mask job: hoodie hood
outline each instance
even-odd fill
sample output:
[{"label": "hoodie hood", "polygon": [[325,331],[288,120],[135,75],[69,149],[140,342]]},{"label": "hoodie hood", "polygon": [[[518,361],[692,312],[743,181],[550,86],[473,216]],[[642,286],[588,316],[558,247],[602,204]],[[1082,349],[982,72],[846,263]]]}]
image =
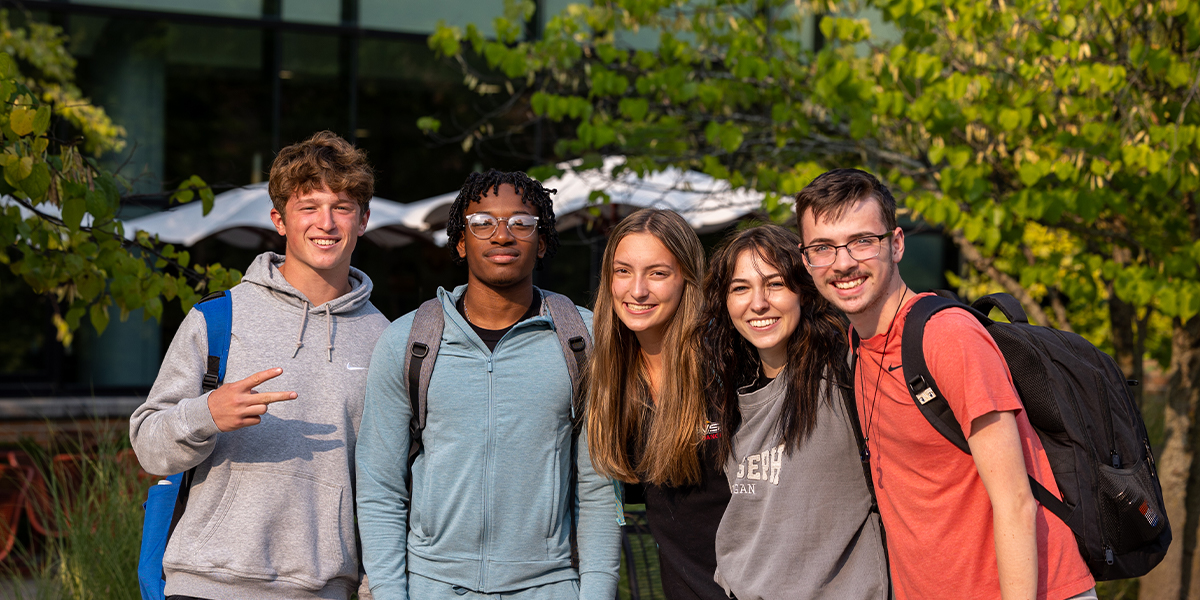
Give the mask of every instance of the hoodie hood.
[{"label": "hoodie hood", "polygon": [[349,273],[350,291],[345,294],[318,306],[311,304],[305,295],[290,284],[278,269],[285,262],[286,256],[270,252],[262,253],[252,262],[242,279],[242,283],[258,286],[261,290],[298,313],[298,326],[293,354],[294,359],[304,346],[304,335],[310,315],[323,316],[325,321],[327,360],[332,363],[334,348],[334,317],[351,317],[364,308],[376,311],[369,301],[373,285],[369,277],[357,268],[350,267]]}]

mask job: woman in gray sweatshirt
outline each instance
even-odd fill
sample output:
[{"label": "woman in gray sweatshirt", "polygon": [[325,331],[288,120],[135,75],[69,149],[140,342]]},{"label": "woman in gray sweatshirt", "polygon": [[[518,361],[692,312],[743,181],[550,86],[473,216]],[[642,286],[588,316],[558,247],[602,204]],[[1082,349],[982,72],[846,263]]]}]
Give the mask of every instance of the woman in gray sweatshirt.
[{"label": "woman in gray sweatshirt", "polygon": [[712,369],[710,397],[721,415],[722,451],[732,496],[716,535],[717,582],[740,600],[788,598],[884,599],[888,595],[887,567],[878,517],[859,463],[856,441],[840,393],[849,383],[845,329],[838,313],[818,293],[802,262],[798,235],[779,226],[765,225],[736,233],[715,252],[704,284],[703,355]]}]

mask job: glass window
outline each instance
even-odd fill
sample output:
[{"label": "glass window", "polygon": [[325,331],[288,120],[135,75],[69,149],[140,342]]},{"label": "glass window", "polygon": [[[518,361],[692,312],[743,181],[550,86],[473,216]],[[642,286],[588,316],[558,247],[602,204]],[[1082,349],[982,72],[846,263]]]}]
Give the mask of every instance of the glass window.
[{"label": "glass window", "polygon": [[332,25],[341,24],[341,0],[283,0],[282,9],[282,17],[284,21]]},{"label": "glass window", "polygon": [[175,12],[232,17],[253,18],[260,18],[262,13],[262,0],[71,0],[72,3],[133,9]]},{"label": "glass window", "polygon": [[423,0],[360,0],[360,23],[364,28],[419,33],[432,33],[440,20],[448,25],[463,27],[473,22],[484,35],[493,35],[492,19],[503,14],[503,0],[441,0],[434,2]]}]

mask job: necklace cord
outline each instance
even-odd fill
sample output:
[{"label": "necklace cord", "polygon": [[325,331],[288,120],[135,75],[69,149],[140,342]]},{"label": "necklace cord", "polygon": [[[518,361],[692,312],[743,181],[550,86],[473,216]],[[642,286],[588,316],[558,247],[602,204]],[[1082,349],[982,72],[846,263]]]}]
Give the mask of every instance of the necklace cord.
[{"label": "necklace cord", "polygon": [[[885,367],[881,362],[879,366],[874,392],[867,416],[867,423],[864,435],[864,445],[868,459],[870,455],[869,443],[875,409],[879,394],[879,385],[881,381],[883,371]],[[902,308],[908,289],[906,285],[897,307],[889,324],[888,330],[885,335],[885,341],[883,347],[883,354],[885,355],[899,310]],[[855,357],[860,363],[857,369],[859,373],[860,383],[864,383],[863,374],[863,370],[861,366],[861,354]]]}]

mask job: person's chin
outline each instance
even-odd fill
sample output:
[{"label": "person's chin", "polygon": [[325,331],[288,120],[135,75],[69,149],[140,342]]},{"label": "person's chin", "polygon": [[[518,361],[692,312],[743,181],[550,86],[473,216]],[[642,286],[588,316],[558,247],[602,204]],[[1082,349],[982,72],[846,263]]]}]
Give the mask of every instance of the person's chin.
[{"label": "person's chin", "polygon": [[490,269],[481,273],[476,273],[476,279],[487,286],[494,288],[505,288],[520,284],[529,278],[533,273],[522,270],[510,269]]}]

